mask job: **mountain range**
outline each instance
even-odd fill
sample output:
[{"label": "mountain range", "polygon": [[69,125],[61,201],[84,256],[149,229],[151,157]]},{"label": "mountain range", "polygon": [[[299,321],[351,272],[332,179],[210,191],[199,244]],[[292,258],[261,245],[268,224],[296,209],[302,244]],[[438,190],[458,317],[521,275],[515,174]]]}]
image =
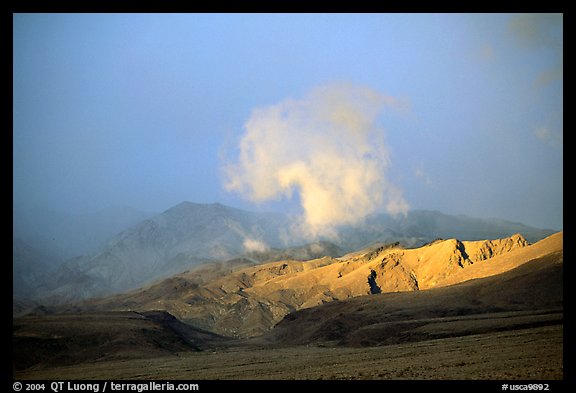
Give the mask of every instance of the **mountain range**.
[{"label": "mountain range", "polygon": [[[406,247],[398,243],[378,244],[337,257],[326,256],[305,261],[287,260],[259,263],[245,257],[205,264],[127,293],[56,306],[40,306],[25,315],[14,318],[14,362],[18,379],[78,378],[98,378],[114,375],[118,378],[269,378],[274,375],[284,378],[318,377],[345,378],[473,378],[477,376],[492,379],[562,379],[563,279],[563,233],[559,232],[531,244],[520,234],[489,240],[436,239],[419,247]],[[363,352],[354,352],[347,348],[363,348]]]},{"label": "mountain range", "polygon": [[41,268],[44,258],[41,252],[29,253],[24,240],[18,240],[13,249],[14,293],[19,299],[41,300],[42,304],[59,304],[124,292],[196,267],[205,263],[243,258],[246,263],[257,264],[264,261],[286,259],[306,260],[322,256],[336,257],[371,245],[397,242],[404,247],[418,246],[439,238],[478,239],[494,239],[521,233],[528,242],[534,242],[555,231],[534,228],[518,223],[494,219],[483,219],[448,215],[432,211],[411,211],[405,216],[394,217],[383,214],[368,217],[361,225],[340,227],[332,238],[306,239],[294,233],[294,223],[288,216],[275,213],[258,213],[245,211],[218,204],[201,204],[183,202],[161,213],[141,221],[115,235],[97,251],[70,259],[51,270]]},{"label": "mountain range", "polygon": [[161,309],[167,311],[185,323],[226,336],[243,338],[258,336],[267,332],[290,313],[324,304],[367,295],[395,292],[410,292],[442,287],[476,278],[489,276],[509,270],[543,253],[548,251],[547,243],[554,243],[562,235],[555,235],[531,246],[521,235],[516,234],[508,238],[478,241],[438,240],[418,248],[405,248],[397,244],[367,249],[337,258],[326,257],[305,261],[286,260],[250,266],[239,265],[228,271],[221,270],[208,279],[205,270],[195,270],[174,276],[130,293],[84,302],[81,306],[75,305],[70,311],[134,310],[147,311]]}]

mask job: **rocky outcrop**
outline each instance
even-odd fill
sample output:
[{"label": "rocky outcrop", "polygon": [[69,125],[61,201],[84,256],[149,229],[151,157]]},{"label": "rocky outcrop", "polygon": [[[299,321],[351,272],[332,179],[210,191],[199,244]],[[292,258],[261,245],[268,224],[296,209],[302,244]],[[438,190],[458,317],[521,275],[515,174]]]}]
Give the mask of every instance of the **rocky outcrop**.
[{"label": "rocky outcrop", "polygon": [[507,238],[495,240],[488,240],[480,242],[464,242],[469,244],[463,247],[468,249],[467,253],[471,261],[475,262],[489,259],[493,257],[513,250],[519,248],[527,246],[528,244],[527,240],[520,234],[515,234],[512,236]]}]

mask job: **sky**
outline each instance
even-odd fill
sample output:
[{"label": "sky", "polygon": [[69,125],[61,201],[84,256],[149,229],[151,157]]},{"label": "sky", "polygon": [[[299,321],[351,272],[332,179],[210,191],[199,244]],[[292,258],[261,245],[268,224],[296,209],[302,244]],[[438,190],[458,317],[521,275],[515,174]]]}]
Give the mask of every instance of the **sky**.
[{"label": "sky", "polygon": [[335,224],[352,223],[367,214],[381,211],[399,215],[413,209],[437,210],[449,214],[501,218],[541,228],[563,229],[563,16],[558,14],[13,14],[13,198],[15,211],[30,209],[82,214],[120,205],[148,212],[161,212],[181,202],[218,203],[254,211],[274,210],[298,214],[314,233]]}]

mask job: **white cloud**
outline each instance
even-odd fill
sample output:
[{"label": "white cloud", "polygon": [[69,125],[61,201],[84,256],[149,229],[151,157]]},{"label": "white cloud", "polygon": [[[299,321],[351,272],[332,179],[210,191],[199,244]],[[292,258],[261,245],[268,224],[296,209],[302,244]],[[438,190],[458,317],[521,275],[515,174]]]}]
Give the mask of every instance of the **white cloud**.
[{"label": "white cloud", "polygon": [[302,209],[301,226],[312,235],[329,234],[335,225],[353,224],[382,207],[392,214],[406,213],[408,206],[399,188],[388,180],[386,173],[390,164],[388,150],[383,139],[383,131],[377,125],[377,119],[384,109],[390,107],[402,109],[403,103],[395,98],[381,94],[369,88],[343,84],[315,88],[303,100],[288,99],[278,104],[255,109],[245,125],[245,132],[240,142],[240,153],[237,163],[226,166],[226,190],[236,191],[255,202],[291,197],[298,192]]},{"label": "white cloud", "polygon": [[243,246],[246,251],[249,252],[263,252],[267,251],[269,247],[263,242],[259,240],[251,238],[246,237],[243,242]]}]

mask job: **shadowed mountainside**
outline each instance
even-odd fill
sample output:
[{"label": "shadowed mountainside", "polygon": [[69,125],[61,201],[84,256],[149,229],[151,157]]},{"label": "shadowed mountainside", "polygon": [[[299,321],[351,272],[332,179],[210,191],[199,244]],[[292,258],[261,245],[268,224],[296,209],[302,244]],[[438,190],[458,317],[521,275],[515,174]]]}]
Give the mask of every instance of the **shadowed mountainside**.
[{"label": "shadowed mountainside", "polygon": [[43,303],[62,303],[120,292],[135,288],[146,282],[177,273],[207,261],[230,259],[240,254],[244,250],[246,241],[256,239],[266,244],[280,245],[278,230],[286,226],[286,219],[283,215],[247,212],[218,204],[205,205],[183,202],[122,232],[110,240],[107,245],[95,254],[76,258],[65,263],[37,289],[35,299],[42,299]]},{"label": "shadowed mountainside", "polygon": [[224,343],[227,339],[182,323],[165,311],[139,312],[120,312],[69,314],[60,314],[15,318],[13,324],[13,345],[14,351],[13,362],[16,370],[26,369],[34,365],[44,367],[70,365],[77,363],[123,359],[136,359],[172,356],[180,352],[198,351]]}]

